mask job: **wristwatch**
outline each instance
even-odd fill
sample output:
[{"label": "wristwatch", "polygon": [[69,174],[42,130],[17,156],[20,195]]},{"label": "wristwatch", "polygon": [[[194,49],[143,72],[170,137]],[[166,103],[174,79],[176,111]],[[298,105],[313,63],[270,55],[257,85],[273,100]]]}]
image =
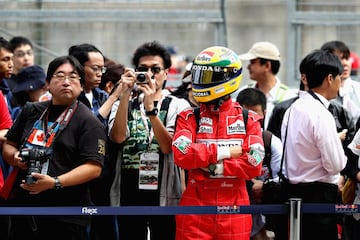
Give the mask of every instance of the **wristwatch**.
[{"label": "wristwatch", "polygon": [[156,116],[158,113],[158,109],[156,108],[154,108],[150,111],[146,111],[145,114],[146,112],[146,116]]},{"label": "wristwatch", "polygon": [[216,175],[215,171],[217,167],[216,164],[210,164],[208,167],[209,173],[210,175],[215,176]]},{"label": "wristwatch", "polygon": [[55,178],[54,176],[55,184],[54,189],[57,190],[62,188],[61,182],[60,181],[57,176]]}]

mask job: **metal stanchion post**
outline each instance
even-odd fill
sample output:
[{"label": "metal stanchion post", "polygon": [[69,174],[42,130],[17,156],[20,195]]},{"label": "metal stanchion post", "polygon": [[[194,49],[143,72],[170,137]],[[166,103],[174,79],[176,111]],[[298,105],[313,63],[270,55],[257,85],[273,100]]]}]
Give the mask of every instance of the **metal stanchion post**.
[{"label": "metal stanchion post", "polygon": [[301,205],[302,199],[298,198],[291,198],[289,199],[290,211],[290,216],[289,221],[290,221],[289,235],[289,239],[292,240],[300,240],[300,233],[301,213]]}]

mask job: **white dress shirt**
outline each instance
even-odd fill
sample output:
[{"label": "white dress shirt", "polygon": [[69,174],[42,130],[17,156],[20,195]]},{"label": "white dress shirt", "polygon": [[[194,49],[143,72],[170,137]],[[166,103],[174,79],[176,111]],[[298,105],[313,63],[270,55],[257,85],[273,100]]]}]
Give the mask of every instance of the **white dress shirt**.
[{"label": "white dress shirt", "polygon": [[333,101],[336,101],[340,103],[352,116],[355,122],[360,116],[360,83],[351,79],[352,78],[347,78],[347,79],[343,81],[343,85],[339,90],[339,96]]},{"label": "white dress shirt", "polygon": [[285,151],[285,162],[287,175],[291,183],[305,183],[317,181],[327,183],[337,184],[339,173],[345,166],[347,160],[339,137],[337,132],[334,118],[328,110],[329,101],[319,94],[316,94],[321,101],[317,100],[310,93],[303,93],[300,98],[286,111],[282,125],[282,139],[285,139],[286,129],[287,135]]}]

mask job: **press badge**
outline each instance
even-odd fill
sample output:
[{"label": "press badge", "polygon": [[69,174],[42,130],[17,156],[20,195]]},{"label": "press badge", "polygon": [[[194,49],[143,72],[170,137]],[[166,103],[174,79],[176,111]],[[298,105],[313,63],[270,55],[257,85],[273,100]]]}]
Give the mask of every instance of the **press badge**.
[{"label": "press badge", "polygon": [[154,152],[145,152],[140,155],[139,179],[139,189],[150,190],[157,190],[158,188],[159,165],[159,154]]}]

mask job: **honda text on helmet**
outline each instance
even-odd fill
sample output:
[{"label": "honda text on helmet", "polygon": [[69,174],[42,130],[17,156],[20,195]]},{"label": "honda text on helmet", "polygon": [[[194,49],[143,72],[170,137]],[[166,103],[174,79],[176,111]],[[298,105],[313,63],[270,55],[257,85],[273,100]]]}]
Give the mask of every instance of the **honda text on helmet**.
[{"label": "honda text on helmet", "polygon": [[201,51],[195,58],[191,69],[192,77],[192,89],[194,97],[198,102],[210,102],[230,94],[239,88],[242,77],[242,64],[235,52],[225,47],[217,46],[213,46]]}]

